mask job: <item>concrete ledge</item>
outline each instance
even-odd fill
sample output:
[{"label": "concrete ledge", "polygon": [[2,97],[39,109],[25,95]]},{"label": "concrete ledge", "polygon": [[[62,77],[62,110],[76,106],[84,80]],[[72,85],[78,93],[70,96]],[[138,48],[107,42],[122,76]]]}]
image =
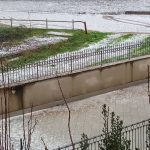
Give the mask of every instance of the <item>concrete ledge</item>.
[{"label": "concrete ledge", "polygon": [[[92,71],[93,70],[102,69],[107,67],[109,68],[120,64],[127,63],[135,62],[136,61],[145,59],[150,58],[150,55],[145,55],[147,56],[142,56],[135,58],[131,58],[133,59],[127,60],[119,61],[107,64],[100,66],[102,65],[90,67],[78,70],[72,72],[62,73],[64,74],[59,74],[56,76],[60,77],[64,77],[69,75],[73,75],[74,73],[74,75],[79,73]],[[20,82],[11,84],[10,83],[9,88],[12,88],[18,86],[23,86],[27,84],[31,84],[37,82],[47,80],[56,78],[55,74],[54,76],[46,76],[38,78],[39,79],[34,79]],[[1,87],[0,85],[0,89],[3,89],[4,88],[3,84]],[[8,85],[4,86],[7,88],[8,88]]]},{"label": "concrete ledge", "polygon": [[[97,91],[90,93],[74,97],[73,97],[69,99],[67,99],[68,103],[69,103],[82,100],[90,97],[95,96],[106,93],[117,90],[127,88],[131,86],[135,86],[141,84],[147,83],[147,78],[146,80],[142,80],[129,83],[123,85],[110,88],[98,91]],[[52,102],[38,106],[35,106],[33,109],[33,111],[38,111],[43,109],[47,109],[55,106],[65,105],[64,99],[63,101],[61,98],[61,100],[53,102]],[[20,111],[11,112],[10,114],[11,118],[13,116],[17,116],[22,114],[22,110],[18,110]],[[30,113],[31,109],[29,108],[25,109],[24,108],[24,113]]]},{"label": "concrete ledge", "polygon": [[[147,78],[147,65],[150,64],[150,56],[146,56],[142,57],[128,61],[124,61],[107,65],[100,67],[100,66],[92,68],[82,70],[72,73],[59,76],[59,80],[64,94],[68,102],[78,100],[99,94],[110,91],[118,89],[122,87],[129,86],[137,82],[140,82]],[[57,78],[48,78],[35,81],[14,86],[6,90],[9,97],[10,112],[15,112],[22,109],[22,108],[27,109],[31,107],[31,105],[38,109],[46,107],[54,106],[58,105],[63,104],[62,96],[58,84]],[[0,94],[3,98],[3,89],[0,89]],[[12,91],[13,88],[13,93]]]}]

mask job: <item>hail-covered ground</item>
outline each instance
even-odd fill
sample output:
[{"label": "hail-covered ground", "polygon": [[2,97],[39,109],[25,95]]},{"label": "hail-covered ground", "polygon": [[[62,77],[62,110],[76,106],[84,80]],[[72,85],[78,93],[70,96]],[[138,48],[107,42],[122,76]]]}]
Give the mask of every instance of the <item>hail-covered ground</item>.
[{"label": "hail-covered ground", "polygon": [[51,44],[55,44],[62,41],[67,40],[67,38],[63,37],[39,37],[33,36],[35,37],[29,38],[25,40],[20,44],[12,45],[14,46],[10,45],[8,46],[4,44],[2,44],[2,46],[0,48],[0,56],[9,56],[17,54],[19,54],[26,51],[33,50],[37,49],[37,48],[42,46],[45,45]]},{"label": "hail-covered ground", "polygon": [[[88,30],[93,30],[105,32],[113,32],[118,33],[111,35],[106,39],[82,49],[77,52],[69,53],[65,53],[61,55],[62,57],[83,52],[85,49],[94,50],[102,47],[108,44],[117,44],[115,39],[123,35],[123,32],[128,32],[143,33],[133,35],[132,37],[126,40],[126,42],[132,42],[136,40],[142,40],[147,37],[150,32],[150,15],[124,15],[125,11],[150,11],[150,0],[78,0],[40,0],[31,1],[27,0],[0,0],[0,19],[4,18],[29,19],[45,19],[57,21],[58,20],[66,21],[79,20],[86,21]],[[126,125],[149,118],[150,108],[147,95],[147,84],[142,84],[140,85],[111,92],[69,104],[71,111],[71,127],[74,141],[80,140],[80,135],[84,132],[90,137],[94,136],[101,133],[103,122],[101,112],[101,106],[105,103],[110,106],[110,110],[115,111],[124,121]],[[48,148],[51,149],[59,147],[70,143],[67,126],[68,113],[65,106],[59,106],[36,112],[33,114],[39,121],[32,140],[33,144],[32,145],[33,150],[40,150],[44,148],[40,138],[43,137]],[[16,117],[12,117],[11,122],[11,135],[15,145],[19,145],[19,140],[22,135],[22,119],[21,115]],[[45,22],[38,23],[29,21],[27,22],[18,22],[14,20],[12,25],[23,25],[35,27],[46,27]],[[49,28],[63,28],[68,29],[72,28],[72,24],[60,23],[62,24],[54,23],[48,23]],[[27,45],[23,44],[24,48],[13,47],[18,53],[22,50],[27,49],[26,47],[31,46],[30,41]],[[22,71],[18,70],[13,72],[17,75],[15,80],[22,79]],[[39,44],[43,44],[44,39],[34,39],[36,45],[33,45],[32,49]],[[62,39],[57,36],[58,39],[48,39],[44,42],[49,43],[50,41],[57,42]],[[84,66],[85,59],[74,62],[77,66],[81,64]],[[70,72],[70,63],[59,65],[62,70],[65,65]],[[75,28],[83,29],[83,25],[79,23],[75,23]],[[26,68],[25,75],[27,79],[30,75],[31,71]],[[0,23],[10,25],[10,21],[1,20]],[[87,64],[90,65],[92,58],[87,59]],[[52,57],[44,61],[55,59],[58,56]],[[58,66],[53,66],[51,66],[55,71]],[[36,67],[34,73],[36,77]],[[10,51],[4,52],[8,54]],[[45,71],[48,69],[45,66]],[[124,52],[128,54],[128,51]],[[11,75],[11,72],[7,73]]]},{"label": "hail-covered ground", "polygon": [[4,11],[8,11],[12,12],[15,11],[26,12],[30,11],[35,12],[39,12],[48,13],[46,12],[55,13],[69,13],[74,14],[89,13],[94,14],[110,12],[122,12],[131,10],[134,11],[149,11],[150,7],[150,1],[148,0],[103,0],[75,0],[77,1],[71,0],[61,0],[63,1],[57,0],[29,0],[19,0],[21,1],[15,0],[10,0],[4,1],[6,0],[0,0],[1,4],[0,6],[0,10],[4,12]]},{"label": "hail-covered ground", "polygon": [[[105,104],[110,107],[110,111],[114,111],[118,115],[124,120],[124,125],[129,125],[149,118],[150,111],[150,107],[149,100],[147,93],[147,84],[142,84],[130,87],[118,90],[104,94],[85,99],[80,101],[69,103],[69,105],[71,112],[71,129],[74,142],[79,141],[83,132],[87,134],[89,138],[97,135],[102,133],[103,123],[103,118],[101,113],[102,111],[102,105]],[[50,150],[70,143],[68,132],[67,123],[68,117],[68,113],[67,109],[65,105],[59,106],[39,111],[34,113],[33,118],[38,118],[38,124],[32,138],[32,144],[33,150],[39,150],[44,149],[43,145],[40,139],[42,136],[44,139],[46,144]],[[12,140],[16,143],[18,143],[20,137],[22,137],[22,116],[15,116],[17,117],[12,117],[11,122],[11,130]],[[28,121],[30,115],[29,114],[25,117]]]},{"label": "hail-covered ground", "polygon": [[[51,56],[46,59],[38,61],[32,64],[28,64],[23,67],[22,67],[8,71],[3,74],[4,76],[4,81],[3,81],[3,77],[1,73],[0,76],[0,83],[2,86],[3,82],[13,84],[14,83],[28,82],[31,80],[37,79],[37,77],[47,78],[47,76],[52,77],[56,76],[58,74],[63,74],[70,73],[77,70],[84,69],[95,65],[105,60],[120,56],[127,57],[129,52],[131,52],[130,53],[136,49],[137,49],[137,40],[139,45],[143,40],[149,36],[146,34],[137,34],[133,35],[126,39],[122,39],[120,38],[127,34],[119,33],[121,34],[113,34],[109,35],[104,39],[99,42],[90,45],[84,48],[78,49],[77,51],[71,52],[67,52],[55,55],[56,56]],[[21,53],[24,51],[33,50],[39,46],[43,44],[54,44],[58,42],[63,40],[67,40],[68,39],[60,36],[69,35],[67,33],[59,32],[53,32],[51,33],[58,35],[58,33],[60,37],[39,38],[35,37],[29,39],[24,41],[22,44],[9,48],[2,48],[0,52],[2,53],[0,54],[4,56],[15,55]],[[124,46],[122,45],[126,46],[126,49],[120,49],[120,46]],[[19,59],[19,57],[16,57],[8,61],[12,61],[15,59]],[[72,35],[70,34],[69,34],[70,37]],[[37,72],[37,68],[38,66],[38,70]],[[86,57],[85,55],[86,52]]]},{"label": "hail-covered ground", "polygon": [[[125,15],[124,12],[127,11],[150,11],[150,0],[123,0],[87,0],[89,1],[81,0],[76,1],[72,0],[43,0],[45,1],[40,0],[32,1],[24,0],[18,1],[14,0],[10,0],[4,1],[5,0],[0,0],[0,18],[5,18],[10,19],[8,18],[25,19],[30,19],[28,20],[35,19],[46,19],[56,21],[64,21],[68,20],[69,21],[76,20],[87,21],[87,26],[89,30],[94,30],[106,32],[132,32],[149,33],[150,19],[149,15]],[[14,20],[12,25],[19,25],[23,24],[27,26],[38,27],[45,27],[45,23],[33,22],[29,21],[25,22],[19,22]],[[49,28],[72,28],[72,24],[68,23],[49,23]],[[76,23],[75,28],[83,28],[83,24]],[[10,24],[10,21],[0,21],[2,23]]]}]

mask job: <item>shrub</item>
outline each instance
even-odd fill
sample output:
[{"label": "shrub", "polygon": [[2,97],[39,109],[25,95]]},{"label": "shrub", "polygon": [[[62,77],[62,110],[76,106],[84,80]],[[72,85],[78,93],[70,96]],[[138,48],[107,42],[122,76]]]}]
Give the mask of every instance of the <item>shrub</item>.
[{"label": "shrub", "polygon": [[122,135],[123,126],[123,122],[124,121],[120,120],[120,117],[115,115],[115,113],[113,112],[110,113],[109,110],[109,106],[107,109],[107,107],[104,103],[102,110],[102,111],[104,122],[103,132],[104,136],[103,142],[103,146],[100,146],[100,149],[103,150],[129,150],[130,145],[130,141],[126,140]]}]

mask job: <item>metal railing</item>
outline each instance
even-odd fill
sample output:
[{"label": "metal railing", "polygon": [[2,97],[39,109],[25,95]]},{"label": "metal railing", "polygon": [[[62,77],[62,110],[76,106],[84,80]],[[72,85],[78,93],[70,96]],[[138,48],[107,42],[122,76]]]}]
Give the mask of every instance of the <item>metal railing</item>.
[{"label": "metal railing", "polygon": [[[129,126],[124,127],[122,131],[122,139],[124,138],[130,142],[130,150],[143,150],[150,149],[150,130],[150,119],[148,119]],[[100,148],[104,143],[103,139],[104,141],[105,136],[106,135],[102,134],[101,135],[93,137],[89,139],[88,140],[88,146],[87,150],[101,150]],[[73,150],[72,145],[68,145],[68,146],[61,147],[54,150]],[[74,143],[75,150],[82,150],[81,147],[81,141],[79,142]]]},{"label": "metal railing", "polygon": [[[46,20],[34,19],[23,19],[7,18],[0,18],[0,22],[1,22],[8,25],[12,28],[13,27],[22,26],[20,25],[30,28],[41,28],[50,29],[48,28],[52,29],[53,27],[56,28],[58,27],[60,29],[67,29],[65,28],[73,29],[74,31],[75,27],[75,24],[79,23],[83,25],[82,26],[81,29],[82,27],[87,35],[87,25],[85,21],[72,20],[70,21],[62,21],[52,20],[44,19]],[[68,25],[69,23],[69,27]]]},{"label": "metal railing", "polygon": [[19,65],[14,67],[10,67],[6,65],[1,67],[0,78],[0,85],[3,85],[3,83],[16,84],[24,82],[27,82],[31,80],[36,80],[40,79],[56,77],[57,76],[67,74],[72,74],[73,72],[80,71],[97,66],[101,66],[119,61],[126,60],[130,60],[140,56],[146,55],[150,55],[150,40],[145,40],[147,41],[137,41],[133,43],[127,43],[109,46],[107,46],[95,49],[86,49],[82,51],[78,51],[67,53],[59,54],[55,56],[52,56],[44,60],[39,61],[35,63],[23,65]]}]

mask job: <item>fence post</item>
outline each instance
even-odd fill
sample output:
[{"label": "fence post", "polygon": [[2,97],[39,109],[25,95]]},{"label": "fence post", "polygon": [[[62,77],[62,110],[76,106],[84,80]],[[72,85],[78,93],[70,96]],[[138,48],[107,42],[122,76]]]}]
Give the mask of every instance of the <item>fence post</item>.
[{"label": "fence post", "polygon": [[73,70],[72,69],[72,55],[70,56],[71,60],[71,74]]},{"label": "fence post", "polygon": [[89,33],[87,31],[87,27],[86,22],[82,22],[84,23],[85,33],[85,34]]},{"label": "fence post", "polygon": [[131,55],[131,46],[129,44],[129,53],[128,58],[130,61]]},{"label": "fence post", "polygon": [[11,16],[10,22],[11,24],[11,29],[13,26],[13,20]]},{"label": "fence post", "polygon": [[38,62],[37,65],[37,80],[39,78],[38,71]]},{"label": "fence post", "polygon": [[100,51],[101,59],[101,67],[102,65],[103,55],[102,57],[103,53],[102,55],[102,50]]},{"label": "fence post", "polygon": [[74,20],[72,20],[72,28],[74,31]]},{"label": "fence post", "polygon": [[48,21],[46,17],[46,29],[48,29]]},{"label": "fence post", "polygon": [[20,150],[23,150],[23,146],[22,139],[20,139]]}]

